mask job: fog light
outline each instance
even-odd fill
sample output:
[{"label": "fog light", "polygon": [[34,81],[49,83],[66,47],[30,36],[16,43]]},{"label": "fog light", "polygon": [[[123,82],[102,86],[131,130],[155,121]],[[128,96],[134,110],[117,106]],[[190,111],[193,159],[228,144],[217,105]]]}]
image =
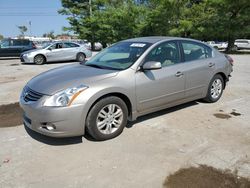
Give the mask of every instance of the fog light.
[{"label": "fog light", "polygon": [[54,130],[54,127],[49,125],[50,126],[46,126],[47,129],[50,130]]},{"label": "fog light", "polygon": [[51,131],[55,129],[56,129],[55,125],[51,123],[42,123],[43,126],[41,127],[50,131]]}]

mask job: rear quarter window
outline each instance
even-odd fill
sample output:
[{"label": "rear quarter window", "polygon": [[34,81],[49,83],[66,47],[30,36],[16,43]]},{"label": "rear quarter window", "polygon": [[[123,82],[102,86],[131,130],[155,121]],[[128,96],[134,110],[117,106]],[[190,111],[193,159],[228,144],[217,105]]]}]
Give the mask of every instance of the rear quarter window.
[{"label": "rear quarter window", "polygon": [[205,45],[193,42],[187,41],[182,41],[181,43],[182,45],[184,56],[185,61],[192,61],[202,59],[211,58],[212,56],[212,49],[209,47]]}]

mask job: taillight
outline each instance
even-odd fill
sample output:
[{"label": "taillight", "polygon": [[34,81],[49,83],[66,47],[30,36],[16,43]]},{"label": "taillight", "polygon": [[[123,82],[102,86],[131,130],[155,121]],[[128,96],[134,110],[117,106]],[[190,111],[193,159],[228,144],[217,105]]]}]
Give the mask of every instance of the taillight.
[{"label": "taillight", "polygon": [[37,48],[35,44],[33,42],[32,44],[32,48]]},{"label": "taillight", "polygon": [[225,56],[232,66],[233,66],[234,61],[231,56],[227,55],[225,55]]}]

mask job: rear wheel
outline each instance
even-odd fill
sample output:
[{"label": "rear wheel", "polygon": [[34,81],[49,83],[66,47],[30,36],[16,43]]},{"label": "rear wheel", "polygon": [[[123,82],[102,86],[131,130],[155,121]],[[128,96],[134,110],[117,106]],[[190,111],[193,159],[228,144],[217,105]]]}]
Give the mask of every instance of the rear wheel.
[{"label": "rear wheel", "polygon": [[79,62],[84,62],[86,57],[85,58],[85,54],[81,53],[78,53],[77,56],[76,60]]},{"label": "rear wheel", "polygon": [[123,100],[117,97],[113,96],[109,97],[107,97],[97,102],[91,109],[86,120],[86,125],[88,133],[96,140],[105,140],[113,138],[121,134],[123,130],[127,123],[128,112],[127,107]]},{"label": "rear wheel", "polygon": [[44,56],[42,55],[36,55],[34,58],[34,63],[38,65],[41,65],[45,63],[46,61]]},{"label": "rear wheel", "polygon": [[206,98],[204,100],[211,103],[215,102],[219,100],[223,92],[224,86],[224,80],[221,75],[218,74],[214,76],[210,82],[209,87],[208,89]]}]

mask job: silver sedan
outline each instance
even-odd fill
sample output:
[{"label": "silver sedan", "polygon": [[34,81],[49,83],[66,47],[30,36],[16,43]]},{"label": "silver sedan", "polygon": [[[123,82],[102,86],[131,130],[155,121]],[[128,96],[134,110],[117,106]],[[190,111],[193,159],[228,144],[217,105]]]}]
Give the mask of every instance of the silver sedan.
[{"label": "silver sedan", "polygon": [[59,137],[83,135],[87,131],[95,140],[105,140],[113,138],[119,135],[123,130],[126,125],[128,120],[132,121],[141,116],[153,112],[191,101],[201,99],[211,103],[218,101],[222,95],[232,71],[233,62],[232,58],[219,52],[215,49],[205,44],[195,40],[183,38],[159,37],[143,37],[121,41],[105,49],[83,64],[77,64],[69,65],[54,69],[41,74],[30,80],[24,88],[20,98],[20,104],[24,112],[24,125],[33,130],[49,136]]},{"label": "silver sedan", "polygon": [[27,51],[21,54],[20,58],[22,63],[28,63],[43,64],[47,62],[62,61],[76,60],[80,62],[86,61],[85,60],[85,58],[91,57],[92,53],[91,51],[86,48],[86,47],[76,43],[70,42],[56,42],[47,45],[40,49],[38,49]]}]

